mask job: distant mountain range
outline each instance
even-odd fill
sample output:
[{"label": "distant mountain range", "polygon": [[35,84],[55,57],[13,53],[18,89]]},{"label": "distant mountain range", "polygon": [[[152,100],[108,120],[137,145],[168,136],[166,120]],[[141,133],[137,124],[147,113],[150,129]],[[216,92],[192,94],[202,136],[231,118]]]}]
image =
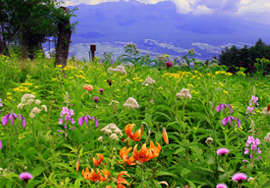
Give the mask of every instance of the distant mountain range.
[{"label": "distant mountain range", "polygon": [[75,33],[72,34],[72,42],[69,54],[81,59],[88,58],[89,44],[97,44],[97,52],[100,56],[105,52],[112,52],[117,56],[124,53],[123,48],[126,44],[132,42],[136,44],[139,50],[143,53],[149,52],[153,56],[159,54],[167,54],[173,56],[184,56],[190,48],[194,48],[198,59],[211,59],[213,55],[218,55],[223,48],[234,44],[238,47],[245,45],[254,45],[259,38],[269,44],[270,42],[270,25],[266,25],[255,23],[229,16],[209,15],[195,15],[179,14],[174,3],[167,1],[161,2],[153,5],[140,3],[134,0],[128,2],[124,1],[103,3],[96,5],[90,5],[80,4],[76,13],[77,17],[71,19],[72,22],[78,21]]}]

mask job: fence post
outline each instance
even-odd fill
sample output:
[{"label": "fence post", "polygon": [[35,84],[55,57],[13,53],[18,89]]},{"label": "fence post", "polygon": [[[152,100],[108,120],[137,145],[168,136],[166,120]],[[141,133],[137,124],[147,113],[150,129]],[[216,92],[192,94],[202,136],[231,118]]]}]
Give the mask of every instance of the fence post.
[{"label": "fence post", "polygon": [[92,62],[95,57],[96,45],[90,45],[90,49],[92,57],[91,58]]}]

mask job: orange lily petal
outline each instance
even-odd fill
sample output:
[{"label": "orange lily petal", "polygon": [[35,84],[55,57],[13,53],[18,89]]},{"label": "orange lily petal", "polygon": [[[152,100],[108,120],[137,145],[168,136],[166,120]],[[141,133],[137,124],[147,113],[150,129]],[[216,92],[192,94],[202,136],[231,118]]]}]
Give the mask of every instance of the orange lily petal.
[{"label": "orange lily petal", "polygon": [[117,179],[117,188],[123,188],[121,187],[125,188],[126,187],[121,184],[123,183],[129,185],[130,185],[125,178],[124,178],[120,176],[125,175],[129,177],[131,176],[129,176],[127,171],[122,171],[118,174]]},{"label": "orange lily petal", "polygon": [[132,147],[131,147],[127,149],[127,147],[125,147],[121,149],[119,155],[120,153],[120,157],[124,160],[123,161],[129,164],[130,165],[134,165],[137,163],[133,163],[134,159],[132,156],[128,156],[129,153],[132,149]]},{"label": "orange lily petal", "polygon": [[150,151],[149,150],[146,146],[146,144],[143,144],[142,148],[141,149],[139,153],[137,150],[137,146],[136,144],[133,150],[133,158],[141,163],[143,163],[151,159],[150,157],[151,157]]},{"label": "orange lily petal", "polygon": [[163,138],[166,144],[168,145],[169,143],[169,141],[167,133],[165,128],[164,127],[162,131],[163,137]]},{"label": "orange lily petal", "polygon": [[79,165],[80,167],[79,160],[80,159],[77,159],[76,170],[78,173],[79,169]]},{"label": "orange lily petal", "polygon": [[100,171],[103,173],[104,177],[101,177],[101,182],[103,182],[107,180],[110,174],[108,170],[106,169]]},{"label": "orange lily petal", "polygon": [[160,150],[161,152],[161,147],[159,143],[157,143],[157,147],[156,148],[154,144],[150,139],[150,150],[151,158],[150,156],[151,159],[159,156]]},{"label": "orange lily petal", "polygon": [[98,160],[92,157],[92,160],[95,166],[99,166],[103,160],[104,158],[105,157],[101,154],[95,154],[98,156]]}]

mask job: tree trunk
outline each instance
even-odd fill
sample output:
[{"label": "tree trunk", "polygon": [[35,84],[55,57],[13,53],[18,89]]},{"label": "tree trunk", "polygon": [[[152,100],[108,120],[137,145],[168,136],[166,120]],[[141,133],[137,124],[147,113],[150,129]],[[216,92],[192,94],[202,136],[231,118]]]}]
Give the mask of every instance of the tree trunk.
[{"label": "tree trunk", "polygon": [[[7,56],[11,55],[9,53],[9,52],[8,48],[6,44],[6,39],[4,35],[4,25],[5,24],[1,23],[0,39],[0,54],[3,54]],[[2,41],[1,39],[2,36]]]},{"label": "tree trunk", "polygon": [[[66,66],[68,57],[70,40],[72,31],[71,32],[71,27],[69,17],[63,17],[65,18],[61,18],[58,24],[58,30],[59,30],[58,34],[58,38],[56,50],[56,58],[55,65],[62,65],[62,69],[63,68]],[[62,8],[66,13],[68,10],[68,8],[64,7],[59,7]]]}]

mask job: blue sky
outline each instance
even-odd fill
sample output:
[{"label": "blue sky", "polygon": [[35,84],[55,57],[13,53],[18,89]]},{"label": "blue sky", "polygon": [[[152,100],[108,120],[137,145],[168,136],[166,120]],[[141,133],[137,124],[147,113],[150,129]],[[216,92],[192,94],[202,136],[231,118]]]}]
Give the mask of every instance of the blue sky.
[{"label": "blue sky", "polygon": [[[136,0],[146,4],[153,4],[164,1],[170,1],[174,3],[177,7],[178,12],[182,14],[187,14],[200,15],[207,14],[213,15],[220,14],[238,17],[257,22],[266,24],[270,24],[270,0]],[[95,5],[106,2],[116,2],[120,0],[62,0],[65,2],[65,6],[73,6],[81,4]],[[123,0],[128,1],[130,0]]]}]

